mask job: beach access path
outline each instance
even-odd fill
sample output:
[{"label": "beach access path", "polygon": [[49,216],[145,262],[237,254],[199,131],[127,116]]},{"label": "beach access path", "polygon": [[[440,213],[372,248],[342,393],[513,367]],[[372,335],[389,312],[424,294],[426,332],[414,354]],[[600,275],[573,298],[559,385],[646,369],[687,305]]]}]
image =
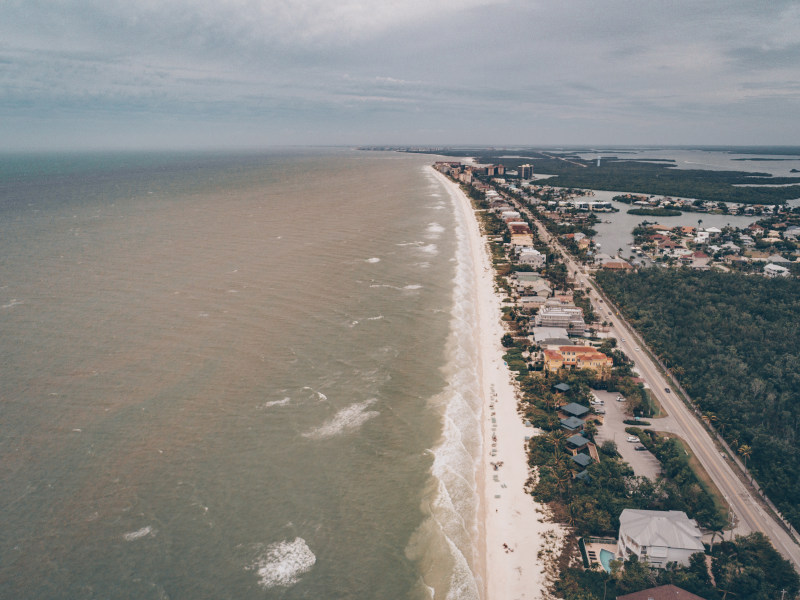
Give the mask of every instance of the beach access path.
[{"label": "beach access path", "polygon": [[483,398],[483,457],[478,475],[481,493],[482,533],[483,576],[486,600],[526,600],[546,597],[545,559],[538,556],[553,548],[558,552],[563,534],[559,525],[547,521],[543,506],[535,502],[525,490],[530,474],[524,437],[533,435],[534,429],[525,426],[517,407],[517,397],[510,372],[503,359],[504,351],[500,341],[504,331],[501,321],[501,298],[495,290],[494,275],[486,240],[482,235],[470,201],[457,184],[434,171],[458,199],[457,210],[462,211],[468,226],[468,239],[474,271],[476,304],[480,345],[480,379]]}]

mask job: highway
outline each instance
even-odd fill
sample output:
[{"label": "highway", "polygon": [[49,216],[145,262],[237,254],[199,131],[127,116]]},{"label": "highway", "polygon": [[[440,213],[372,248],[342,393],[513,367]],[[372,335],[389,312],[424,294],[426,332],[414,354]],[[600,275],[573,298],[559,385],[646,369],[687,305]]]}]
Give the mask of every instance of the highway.
[{"label": "highway", "polygon": [[800,572],[800,548],[772,515],[767,513],[751,490],[734,472],[731,463],[717,448],[711,436],[691,409],[674,393],[664,392],[669,385],[656,365],[646,352],[644,342],[621,315],[616,307],[610,306],[600,295],[595,284],[561,245],[527,209],[515,202],[537,225],[540,237],[560,253],[576,285],[591,290],[589,296],[598,315],[612,324],[612,333],[617,339],[618,346],[633,360],[639,373],[667,413],[674,418],[681,430],[679,434],[689,447],[727,501],[735,517],[734,532],[742,535],[755,531],[760,531],[769,538],[776,549]]}]

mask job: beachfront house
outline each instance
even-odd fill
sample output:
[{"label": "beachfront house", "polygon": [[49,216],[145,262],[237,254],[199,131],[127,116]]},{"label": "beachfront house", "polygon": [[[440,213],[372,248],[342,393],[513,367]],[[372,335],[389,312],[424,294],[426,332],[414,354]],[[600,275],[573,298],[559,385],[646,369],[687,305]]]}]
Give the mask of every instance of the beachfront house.
[{"label": "beachfront house", "polygon": [[560,421],[561,427],[570,432],[579,433],[583,431],[584,426],[584,422],[582,419],[575,417],[561,418]]},{"label": "beachfront house", "polygon": [[534,326],[539,327],[554,327],[563,328],[567,330],[569,334],[579,336],[585,332],[586,325],[583,319],[583,312],[581,308],[573,305],[558,304],[544,305],[534,319]]},{"label": "beachfront house", "polygon": [[553,349],[544,350],[544,367],[549,372],[555,372],[562,368],[588,369],[603,374],[608,373],[613,365],[613,360],[606,355],[591,347],[585,346],[560,346],[557,350]]},{"label": "beachfront house", "polygon": [[628,594],[616,596],[616,600],[704,600],[704,598],[671,584],[665,585],[651,588]]},{"label": "beachfront house", "polygon": [[705,551],[701,540],[702,534],[695,521],[690,519],[684,511],[662,511],[626,509],[621,512],[617,554],[621,558],[626,559],[635,554],[640,561],[649,563],[652,567],[665,568],[668,563],[677,563],[688,567],[691,554]]},{"label": "beachfront house", "polygon": [[586,454],[579,453],[572,456],[571,460],[582,469],[586,469],[593,461],[591,457]]},{"label": "beachfront house", "polygon": [[535,268],[539,268],[544,266],[546,262],[546,255],[533,248],[526,247],[520,251],[517,260],[520,264],[529,265]]},{"label": "beachfront house", "polygon": [[574,402],[572,402],[560,407],[560,410],[567,416],[574,416],[580,418],[585,417],[589,412],[589,408]]}]

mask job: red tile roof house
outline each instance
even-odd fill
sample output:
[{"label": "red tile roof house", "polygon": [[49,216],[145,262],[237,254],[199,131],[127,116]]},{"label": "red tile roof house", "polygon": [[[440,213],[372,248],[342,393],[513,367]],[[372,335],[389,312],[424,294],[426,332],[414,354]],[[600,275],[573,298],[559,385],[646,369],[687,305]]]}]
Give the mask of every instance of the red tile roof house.
[{"label": "red tile roof house", "polygon": [[703,598],[680,588],[674,585],[667,585],[651,588],[637,592],[616,597],[616,600],[705,600]]}]

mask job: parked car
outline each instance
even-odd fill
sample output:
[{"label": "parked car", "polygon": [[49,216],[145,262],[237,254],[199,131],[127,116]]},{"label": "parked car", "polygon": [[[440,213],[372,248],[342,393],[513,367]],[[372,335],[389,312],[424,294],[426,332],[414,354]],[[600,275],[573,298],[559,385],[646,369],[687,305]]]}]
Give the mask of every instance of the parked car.
[{"label": "parked car", "polygon": [[606,414],[606,413],[605,409],[601,408],[596,408],[595,411],[596,414],[602,415]]},{"label": "parked car", "polygon": [[625,401],[625,398],[621,396],[617,396],[616,400],[618,401],[616,402],[621,402]]},{"label": "parked car", "polygon": [[667,387],[666,389],[665,387],[665,392],[667,393],[671,393],[671,389]]},{"label": "parked car", "polygon": [[634,449],[637,451],[645,451],[647,450],[645,446],[641,445],[637,445]]},{"label": "parked car", "polygon": [[640,442],[639,438],[635,436],[628,436],[626,439],[626,441],[632,443],[636,443]]}]

